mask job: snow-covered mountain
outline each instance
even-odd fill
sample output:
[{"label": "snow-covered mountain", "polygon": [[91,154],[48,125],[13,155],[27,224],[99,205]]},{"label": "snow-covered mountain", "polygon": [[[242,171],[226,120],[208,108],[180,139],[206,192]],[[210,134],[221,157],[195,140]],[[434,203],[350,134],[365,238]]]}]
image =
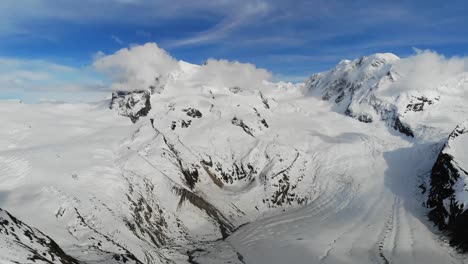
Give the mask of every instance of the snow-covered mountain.
[{"label": "snow-covered mountain", "polygon": [[455,74],[432,83],[411,79],[412,74],[419,76],[414,78],[430,79],[427,73],[410,72],[407,68],[412,66],[407,60],[402,60],[393,54],[381,53],[356,59],[352,61],[346,60],[341,61],[335,68],[327,72],[315,74],[306,81],[306,89],[309,95],[315,96],[331,102],[335,105],[333,109],[338,112],[357,119],[362,122],[368,123],[382,121],[392,128],[410,137],[430,139],[447,133],[451,126],[462,121],[464,117],[453,112],[464,108],[466,104],[464,91],[468,77],[467,73]]},{"label": "snow-covered mountain", "polygon": [[[0,102],[0,121],[8,126],[0,130],[0,206],[37,229],[29,228],[57,244],[68,258],[83,263],[398,263],[443,263],[448,260],[463,262],[463,258],[447,246],[425,218],[428,212],[422,205],[425,200],[418,187],[431,189],[429,199],[436,201],[431,210],[444,210],[433,194],[439,184],[434,180],[435,168],[429,181],[429,176],[444,141],[456,125],[462,122],[468,112],[466,98],[460,95],[468,86],[463,74],[451,76],[439,84],[419,90],[407,86],[409,73],[400,64],[402,60],[391,54],[377,54],[352,61],[343,61],[330,71],[314,75],[303,84],[275,83],[267,81],[268,73],[252,65],[211,60],[202,65],[177,62],[158,49],[157,64],[135,59],[143,69],[125,68],[112,98],[105,104],[49,104],[29,105],[16,102]],[[131,50],[106,57],[99,65],[104,69],[124,55],[124,61],[132,61]],[[9,247],[0,247],[0,255],[5,256],[5,262],[17,261]],[[41,243],[30,246],[36,252],[52,252]],[[462,146],[451,161],[461,162]],[[142,49],[135,53],[141,58]],[[467,145],[460,141],[454,145]],[[448,93],[446,87],[456,92]]]},{"label": "snow-covered mountain", "polygon": [[467,153],[468,141],[468,122],[464,122],[456,127],[454,131],[451,133],[439,155],[431,173],[431,186],[429,195],[428,206],[432,209],[429,216],[438,226],[442,230],[449,230],[452,244],[466,250],[468,249],[468,211],[468,191],[467,187],[468,177],[468,157]]},{"label": "snow-covered mountain", "polygon": [[57,243],[37,229],[31,227],[19,220],[6,211],[0,209],[0,247],[1,249],[0,262],[5,263],[11,262],[16,263],[54,263],[77,264],[80,262],[65,253],[57,244]]}]

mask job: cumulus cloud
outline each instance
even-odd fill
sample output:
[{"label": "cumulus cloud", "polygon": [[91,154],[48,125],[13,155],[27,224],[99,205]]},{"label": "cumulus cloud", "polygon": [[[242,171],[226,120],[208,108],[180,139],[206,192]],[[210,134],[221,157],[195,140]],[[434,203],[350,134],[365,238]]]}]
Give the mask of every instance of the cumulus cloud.
[{"label": "cumulus cloud", "polygon": [[225,60],[219,60],[211,59],[206,62],[192,78],[192,82],[220,87],[236,87],[247,88],[249,87],[254,88],[258,88],[262,85],[263,81],[271,78],[271,73],[264,69],[258,69],[255,65],[246,63],[232,62]]},{"label": "cumulus cloud", "polygon": [[93,64],[97,71],[107,74],[113,82],[112,87],[113,90],[129,91],[148,89],[155,82],[155,78],[164,76],[178,69],[178,65],[177,61],[155,43],[148,43],[144,45],[121,49],[114,54],[106,56],[100,56]]},{"label": "cumulus cloud", "polygon": [[[164,50],[160,48],[154,43],[146,43],[148,44],[122,49],[112,55],[104,56],[101,52],[94,63],[94,67],[100,72],[107,74],[113,82],[112,89],[122,91],[132,91],[145,90],[155,83],[155,78],[164,78],[169,74],[174,73],[181,70],[179,63]],[[242,63],[235,61],[209,59],[205,64],[198,68],[193,75],[182,81],[185,83],[181,86],[197,86],[206,85],[220,87],[228,87],[257,88],[261,86],[263,81],[267,80],[271,77],[271,73],[264,69],[259,69],[254,64]],[[178,89],[182,89],[180,84]]]},{"label": "cumulus cloud", "polygon": [[[413,90],[418,91],[432,89],[430,90],[438,89],[446,83],[460,76],[461,74],[468,73],[468,58],[464,58],[456,57],[448,58],[433,51],[428,50],[424,51],[418,50],[415,55],[400,60],[394,64],[394,70],[402,76],[397,83],[390,90],[397,91]],[[448,93],[449,91],[443,89],[439,91]]]}]

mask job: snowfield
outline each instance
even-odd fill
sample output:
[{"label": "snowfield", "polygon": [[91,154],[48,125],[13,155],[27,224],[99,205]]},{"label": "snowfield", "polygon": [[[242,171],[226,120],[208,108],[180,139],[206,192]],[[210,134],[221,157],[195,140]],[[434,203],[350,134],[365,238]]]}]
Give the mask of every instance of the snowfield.
[{"label": "snowfield", "polygon": [[[426,216],[437,207],[425,205],[435,197],[440,197],[435,184],[433,168],[442,153],[449,153],[466,170],[466,136],[447,144],[452,131],[468,117],[465,75],[456,72],[428,90],[403,89],[399,80],[407,80],[405,67],[399,64],[400,59],[393,54],[377,54],[352,61],[344,61],[331,71],[315,75],[303,84],[273,83],[267,81],[268,73],[251,65],[211,60],[201,66],[176,61],[155,46],[145,45],[111,55],[96,63],[104,70],[119,64],[125,77],[115,87],[138,87],[115,92],[111,100],[93,104],[25,104],[18,102],[0,102],[0,248],[0,263],[339,263],[466,263],[466,256],[450,246],[451,236],[445,236]],[[161,61],[144,66],[156,68],[133,74],[139,63],[120,64],[120,60],[137,61],[144,52],[140,49],[158,50],[148,59]],[[466,180],[466,174],[456,182],[444,183],[465,206],[466,191],[460,182]]]}]

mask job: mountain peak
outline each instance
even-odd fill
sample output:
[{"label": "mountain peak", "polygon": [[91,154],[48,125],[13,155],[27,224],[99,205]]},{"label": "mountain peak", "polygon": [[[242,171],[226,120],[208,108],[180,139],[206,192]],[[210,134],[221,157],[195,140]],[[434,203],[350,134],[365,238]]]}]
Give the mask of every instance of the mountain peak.
[{"label": "mountain peak", "polygon": [[381,60],[389,62],[393,62],[399,60],[400,58],[396,55],[392,53],[375,53],[368,56],[363,57],[372,60]]}]

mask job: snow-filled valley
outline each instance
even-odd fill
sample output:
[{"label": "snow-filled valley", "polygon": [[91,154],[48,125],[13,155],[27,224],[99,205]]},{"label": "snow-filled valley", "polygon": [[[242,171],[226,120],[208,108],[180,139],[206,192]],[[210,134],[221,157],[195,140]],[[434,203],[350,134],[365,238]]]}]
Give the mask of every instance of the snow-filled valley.
[{"label": "snow-filled valley", "polygon": [[[251,65],[210,60],[202,66],[175,60],[156,46],[146,45],[106,56],[95,64],[104,71],[120,67],[112,98],[104,102],[84,104],[27,104],[13,101],[0,103],[0,263],[333,263],[466,263],[466,229],[463,223],[467,201],[466,125],[461,125],[468,117],[467,75],[447,61],[443,66],[452,69],[449,73],[438,71],[437,82],[428,79],[433,86],[420,89],[425,83],[411,77],[422,74],[407,65],[419,65],[419,60],[443,60],[433,54],[420,54],[410,59],[401,59],[391,54],[377,54],[352,61],[343,61],[330,71],[314,75],[302,84],[268,82],[268,73]],[[141,58],[142,49],[150,49],[155,55],[146,64]],[[125,67],[118,63],[121,59],[128,62]]]}]

